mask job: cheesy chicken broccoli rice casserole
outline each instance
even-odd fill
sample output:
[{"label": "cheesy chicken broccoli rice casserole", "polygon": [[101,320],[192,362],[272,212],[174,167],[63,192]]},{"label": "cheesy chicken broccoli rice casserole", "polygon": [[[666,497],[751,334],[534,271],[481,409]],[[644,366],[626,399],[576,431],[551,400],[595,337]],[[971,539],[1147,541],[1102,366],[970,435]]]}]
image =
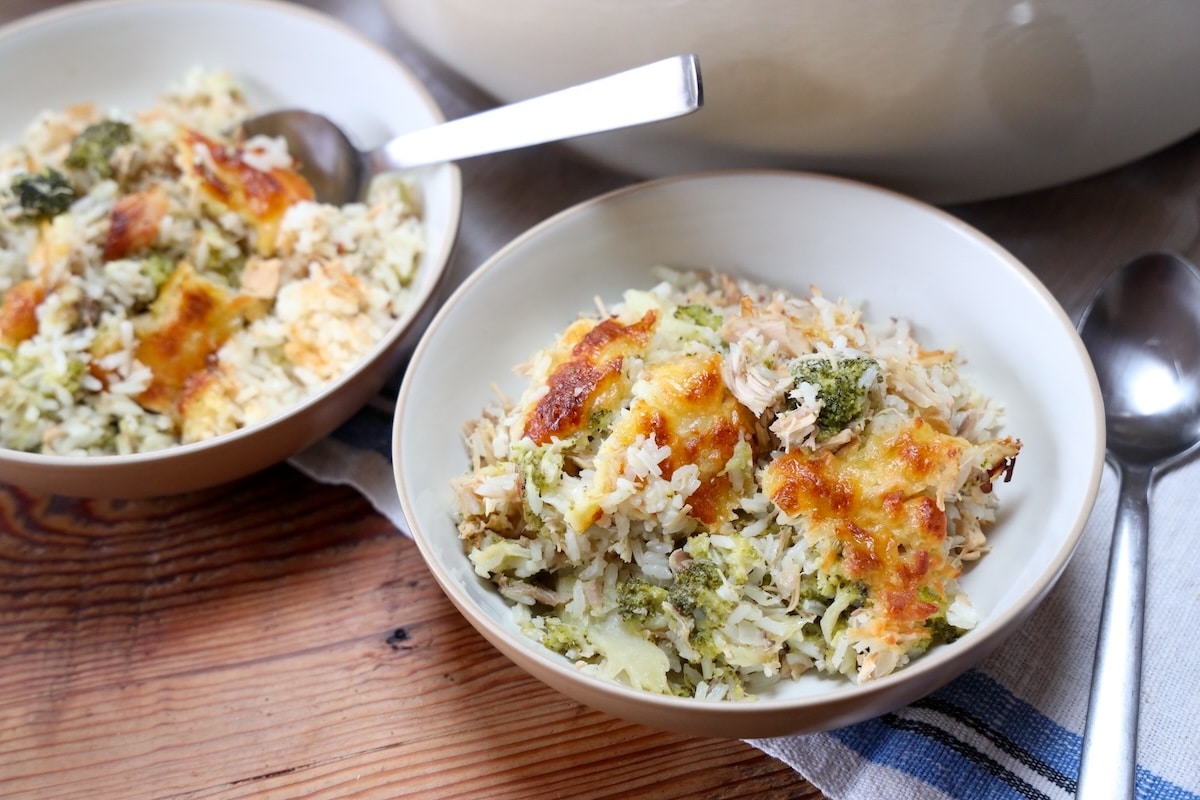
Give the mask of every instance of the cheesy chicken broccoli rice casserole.
[{"label": "cheesy chicken broccoli rice casserole", "polygon": [[44,112],[31,122],[21,140],[0,149],[0,446],[48,454],[114,454],[151,450],[219,435],[277,415],[341,375],[376,345],[405,308],[424,243],[416,186],[398,177],[375,180],[366,203],[338,207],[318,203],[281,139],[240,137],[237,127],[252,111],[229,74],[197,69],[167,91],[157,104],[133,114],[83,105]]},{"label": "cheesy chicken broccoli rice casserole", "polygon": [[663,271],[664,279],[650,290],[629,290],[619,305],[579,319],[520,369],[529,386],[519,398],[501,400],[465,428],[472,466],[454,485],[460,534],[475,573],[495,583],[527,635],[598,675],[656,692],[710,699],[748,699],[772,683],[814,670],[866,681],[888,674],[931,646],[952,640],[975,625],[977,615],[957,584],[964,563],[982,556],[998,504],[992,483],[1010,476],[1021,442],[997,435],[1001,410],[964,380],[956,354],[920,347],[903,320],[868,324],[860,306],[820,295],[801,297],[719,275]]}]

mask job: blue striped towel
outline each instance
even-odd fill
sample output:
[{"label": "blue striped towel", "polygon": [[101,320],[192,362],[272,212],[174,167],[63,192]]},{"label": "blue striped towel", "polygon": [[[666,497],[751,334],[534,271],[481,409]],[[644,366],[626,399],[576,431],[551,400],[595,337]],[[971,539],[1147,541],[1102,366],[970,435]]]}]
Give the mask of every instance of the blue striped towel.
[{"label": "blue striped towel", "polygon": [[[933,694],[905,708],[859,724],[819,734],[752,740],[750,744],[790,765],[833,800],[876,800],[880,798],[1041,799],[1057,800],[1074,796],[1117,488],[1114,475],[1104,476],[1098,500],[1079,548],[1057,585],[1025,627],[981,665]],[[1199,460],[1164,475],[1154,489],[1151,526],[1150,592],[1146,623],[1137,790],[1142,800],[1200,800],[1200,572],[1194,555],[1200,547],[1194,526],[1194,487],[1200,484]],[[394,486],[390,461],[391,410],[383,400],[359,413],[331,437],[292,459],[292,464],[318,481],[354,485],[403,532],[408,533]],[[381,396],[395,397],[394,385]]]}]

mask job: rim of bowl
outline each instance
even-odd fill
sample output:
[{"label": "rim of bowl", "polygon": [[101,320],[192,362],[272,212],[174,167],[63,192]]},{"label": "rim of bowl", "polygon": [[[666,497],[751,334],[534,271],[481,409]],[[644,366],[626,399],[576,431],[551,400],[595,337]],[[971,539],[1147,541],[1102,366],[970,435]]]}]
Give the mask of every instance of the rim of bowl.
[{"label": "rim of bowl", "polygon": [[[765,168],[711,170],[652,179],[617,188],[571,206],[551,216],[522,233],[491,255],[460,284],[440,308],[417,343],[398,393],[393,426],[393,476],[412,537],[434,577],[459,610],[477,627],[481,625],[507,640],[516,641],[501,630],[441,568],[412,513],[406,481],[400,476],[398,451],[401,417],[413,391],[411,366],[422,359],[445,320],[464,295],[513,252],[567,218],[636,193],[652,192],[670,184],[757,178],[837,184],[888,198],[933,217],[984,245],[1003,268],[1011,272],[1055,317],[1084,368],[1090,396],[1094,447],[1082,506],[1076,511],[1068,535],[1029,589],[972,633],[969,652],[986,654],[1002,642],[1012,624],[1041,600],[1058,579],[1079,544],[1099,490],[1105,462],[1104,416],[1098,380],[1077,330],[1063,308],[1035,274],[997,242],[973,226],[935,206],[899,192],[853,179],[806,171]],[[867,684],[848,683],[799,697],[759,699],[748,703],[714,703],[653,693],[584,673],[530,640],[515,643],[567,683],[581,681],[604,696],[675,709],[695,708],[699,701],[713,714],[754,715],[761,711],[816,706],[838,701],[859,700],[883,694],[938,670],[943,664],[963,659],[962,650],[941,649]]]},{"label": "rim of bowl", "polygon": [[[461,171],[455,163],[438,165],[448,170],[450,186],[449,218],[445,240],[436,253],[428,252],[421,268],[435,270],[424,290],[389,328],[383,338],[338,378],[284,411],[257,423],[208,439],[147,452],[80,456],[45,454],[0,448],[0,458],[13,463],[71,469],[150,463],[199,452],[254,435],[304,412],[339,390],[365,366],[377,360],[400,339],[407,334],[425,306],[436,297],[438,289],[445,280],[450,260],[456,245],[462,216],[463,198]],[[335,34],[355,41],[356,46],[372,51],[400,74],[427,108],[436,124],[446,121],[445,114],[428,88],[407,65],[394,54],[348,24],[324,12],[282,0],[201,0],[205,6],[226,6],[231,10],[253,8],[309,21]],[[0,48],[10,36],[24,33],[27,29],[52,26],[64,18],[145,6],[163,7],[161,0],[84,0],[73,4],[54,7],[22,17],[0,26]]]}]

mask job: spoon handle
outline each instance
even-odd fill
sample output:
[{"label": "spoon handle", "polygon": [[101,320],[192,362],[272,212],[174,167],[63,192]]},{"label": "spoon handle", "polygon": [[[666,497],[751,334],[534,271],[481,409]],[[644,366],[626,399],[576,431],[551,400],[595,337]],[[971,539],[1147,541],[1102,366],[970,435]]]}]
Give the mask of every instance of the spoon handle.
[{"label": "spoon handle", "polygon": [[1119,465],[1120,490],[1109,561],[1105,598],[1100,623],[1077,792],[1077,800],[1135,798],[1136,758],[1149,524],[1149,496],[1152,472],[1144,468],[1127,468]]},{"label": "spoon handle", "polygon": [[693,54],[680,55],[537,97],[496,108],[400,136],[367,154],[368,168],[374,174],[481,155],[678,117],[696,110],[703,104],[698,59]]}]

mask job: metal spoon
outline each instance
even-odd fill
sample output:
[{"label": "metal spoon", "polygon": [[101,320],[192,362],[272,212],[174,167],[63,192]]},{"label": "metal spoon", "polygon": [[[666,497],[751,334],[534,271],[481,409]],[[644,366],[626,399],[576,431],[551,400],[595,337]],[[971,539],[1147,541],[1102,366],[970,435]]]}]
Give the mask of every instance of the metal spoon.
[{"label": "metal spoon", "polygon": [[319,200],[339,205],[361,199],[374,175],[418,166],[455,160],[678,117],[699,109],[704,104],[697,56],[686,53],[561,90],[405,134],[371,150],[361,153],[335,123],[317,113],[301,110],[283,110],[259,116],[245,122],[242,128],[247,135],[283,136]]},{"label": "metal spoon", "polygon": [[1077,794],[1078,799],[1134,797],[1151,483],[1160,473],[1195,452],[1200,441],[1200,273],[1193,265],[1172,254],[1154,253],[1138,257],[1113,273],[1099,289],[1079,323],[1079,331],[1096,369],[1106,411],[1108,459],[1118,473],[1120,488],[1084,738]]}]

